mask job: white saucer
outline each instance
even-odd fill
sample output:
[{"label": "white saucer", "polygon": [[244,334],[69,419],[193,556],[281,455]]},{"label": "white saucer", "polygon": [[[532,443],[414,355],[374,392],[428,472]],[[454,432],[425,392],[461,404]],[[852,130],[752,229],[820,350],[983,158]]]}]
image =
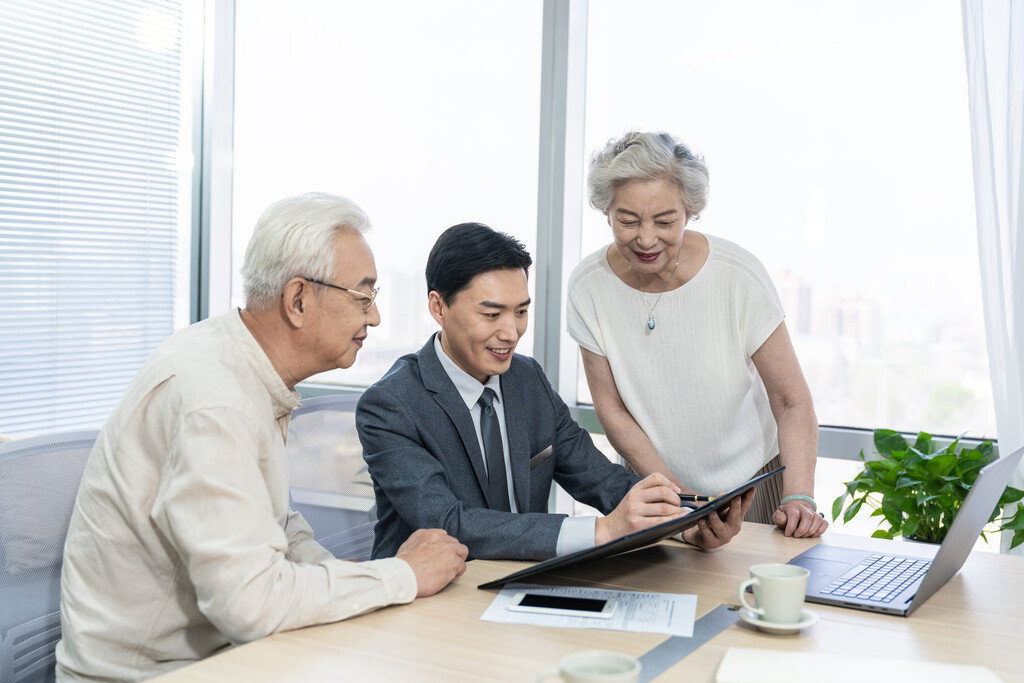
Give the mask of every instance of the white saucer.
[{"label": "white saucer", "polygon": [[739,616],[741,620],[756,627],[761,630],[773,634],[782,635],[795,634],[800,630],[811,626],[815,624],[819,621],[819,615],[807,609],[801,609],[801,619],[798,623],[790,624],[762,621],[757,614],[742,607],[739,611]]}]

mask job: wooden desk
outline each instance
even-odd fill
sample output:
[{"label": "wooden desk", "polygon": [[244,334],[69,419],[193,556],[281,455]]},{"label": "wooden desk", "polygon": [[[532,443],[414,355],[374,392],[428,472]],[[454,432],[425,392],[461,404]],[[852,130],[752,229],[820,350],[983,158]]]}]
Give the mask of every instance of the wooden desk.
[{"label": "wooden desk", "polygon": [[[342,622],[281,633],[227,651],[159,678],[162,683],[210,681],[441,681],[533,681],[539,670],[556,665],[563,655],[582,649],[610,649],[640,656],[665,640],[665,636],[610,631],[562,629],[484,622],[478,620],[496,593],[476,589],[476,585],[523,567],[520,562],[471,561],[466,574],[438,595]],[[727,646],[741,646],[842,654],[871,653],[892,658],[986,665],[1007,682],[1024,681],[1024,558],[974,552],[958,575],[908,618],[809,604],[821,617],[820,623],[797,636],[771,636],[738,622],[659,677],[656,681],[711,681]],[[672,542],[569,570],[538,582],[566,585],[575,584],[697,594],[699,617],[721,603],[736,603],[736,588],[752,564],[787,560],[819,540],[787,539],[772,527],[750,524],[726,547],[706,553]],[[879,541],[828,533],[820,542],[876,548]],[[916,544],[899,544],[903,554],[915,554]]]}]

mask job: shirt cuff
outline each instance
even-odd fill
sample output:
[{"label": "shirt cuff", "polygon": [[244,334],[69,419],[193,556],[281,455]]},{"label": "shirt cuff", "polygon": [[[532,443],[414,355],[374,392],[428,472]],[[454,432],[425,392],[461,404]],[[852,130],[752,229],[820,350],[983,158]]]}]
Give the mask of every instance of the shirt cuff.
[{"label": "shirt cuff", "polygon": [[557,556],[595,547],[596,516],[587,517],[567,517],[563,520],[556,543],[556,552]]},{"label": "shirt cuff", "polygon": [[418,593],[418,585],[415,573],[407,562],[396,557],[377,560],[372,560],[361,564],[369,566],[378,571],[385,588],[388,599],[388,604],[405,604],[413,601]]}]

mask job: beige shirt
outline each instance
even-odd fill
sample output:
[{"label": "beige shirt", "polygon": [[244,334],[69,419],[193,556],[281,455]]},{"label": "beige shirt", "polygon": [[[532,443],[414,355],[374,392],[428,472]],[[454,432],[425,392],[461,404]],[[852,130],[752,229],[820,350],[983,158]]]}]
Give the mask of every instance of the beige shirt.
[{"label": "beige shirt", "polygon": [[[783,308],[773,283],[761,263],[750,253],[729,241],[706,234],[709,246],[708,259],[694,277],[677,289],[660,294],[646,294],[623,283],[608,266],[605,247],[583,259],[569,278],[567,314],[568,333],[582,347],[607,359],[622,401],[675,477],[701,494],[713,495],[741,484],[778,453],[777,428],[763,383],[753,364],[752,356],[783,321]],[[653,311],[657,324],[653,331],[646,324]]]},{"label": "beige shirt", "polygon": [[337,560],[313,540],[311,529],[301,516],[290,511],[286,441],[291,411],[299,405],[298,394],[288,389],[236,311],[183,329],[161,345],[143,367],[104,426],[87,465],[68,532],[62,572],[62,640],[57,647],[59,679],[140,679],[153,677],[228,647],[279,631],[339,620],[390,604],[411,602],[418,591],[415,576],[407,562],[394,558],[358,563]]}]

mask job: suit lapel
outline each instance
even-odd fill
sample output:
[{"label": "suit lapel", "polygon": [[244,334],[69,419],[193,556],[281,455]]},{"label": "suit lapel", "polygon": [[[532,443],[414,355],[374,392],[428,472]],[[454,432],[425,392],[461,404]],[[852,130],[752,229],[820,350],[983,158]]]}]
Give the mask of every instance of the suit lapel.
[{"label": "suit lapel", "polygon": [[434,394],[434,399],[449,417],[455,427],[484,498],[490,505],[486,472],[471,414],[437,357],[434,346],[433,335],[418,353],[419,368],[424,387]]},{"label": "suit lapel", "polygon": [[500,377],[504,411],[505,423],[508,434],[509,454],[513,480],[513,488],[519,512],[528,512],[530,496],[529,486],[530,478],[529,460],[532,455],[529,451],[529,438],[525,397],[511,369]]}]

